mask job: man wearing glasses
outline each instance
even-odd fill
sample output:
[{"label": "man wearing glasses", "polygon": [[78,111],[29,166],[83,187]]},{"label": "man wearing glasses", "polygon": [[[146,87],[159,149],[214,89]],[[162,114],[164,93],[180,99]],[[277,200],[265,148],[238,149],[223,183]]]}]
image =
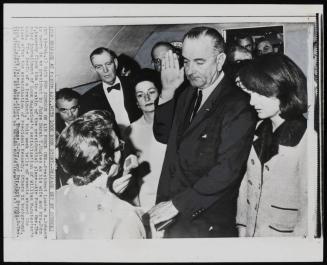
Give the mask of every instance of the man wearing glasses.
[{"label": "man wearing glasses", "polygon": [[[80,95],[79,93],[69,88],[61,88],[56,94],[56,121],[55,125],[56,129],[56,143],[62,131],[74,121],[79,115],[79,111],[80,107],[79,103]],[[56,166],[56,189],[60,188],[61,186],[65,185],[66,181],[68,177],[66,173],[61,169],[63,168]]]},{"label": "man wearing glasses", "polygon": [[67,126],[79,116],[79,102],[80,94],[77,92],[69,88],[63,88],[56,93],[56,131],[59,135],[61,133],[63,129]]},{"label": "man wearing glasses", "polygon": [[151,51],[152,63],[156,71],[159,72],[161,71],[161,62],[167,52],[170,50],[174,52],[175,52],[175,50],[174,46],[167,42],[157,42],[153,47]]}]

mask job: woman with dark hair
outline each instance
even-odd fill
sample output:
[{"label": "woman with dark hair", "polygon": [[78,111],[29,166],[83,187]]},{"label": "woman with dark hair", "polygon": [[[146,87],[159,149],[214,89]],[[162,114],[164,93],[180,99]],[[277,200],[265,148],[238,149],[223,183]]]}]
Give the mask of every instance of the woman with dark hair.
[{"label": "woman with dark hair", "polygon": [[306,236],[308,232],[308,191],[307,187],[308,173],[308,155],[307,144],[308,138],[312,139],[311,131],[307,127],[307,121],[303,115],[307,110],[307,84],[306,77],[297,65],[285,55],[269,54],[258,58],[240,70],[236,82],[251,98],[250,103],[256,110],[261,121],[258,123],[253,143],[247,163],[247,170],[240,187],[237,212],[237,221],[239,236]]},{"label": "woman with dark hair", "polygon": [[56,197],[56,211],[57,237],[62,239],[93,238],[145,238],[145,231],[137,209],[126,202],[121,200],[112,193],[108,189],[109,178],[114,178],[122,170],[120,163],[123,147],[123,142],[119,140],[114,130],[113,117],[109,112],[97,110],[88,112],[78,118],[63,130],[58,140],[58,162],[65,172],[71,176],[66,185],[57,190]]},{"label": "woman with dark hair", "polygon": [[138,198],[136,198],[136,203],[141,206],[145,212],[155,205],[156,196],[159,179],[166,149],[166,145],[159,142],[154,138],[153,131],[153,125],[155,106],[155,101],[158,99],[160,90],[160,77],[155,71],[148,69],[143,69],[138,74],[136,78],[135,91],[137,105],[143,113],[141,118],[131,124],[130,129],[130,139],[138,154],[139,162],[143,165],[147,164],[146,171],[142,172],[139,168],[139,189]]}]

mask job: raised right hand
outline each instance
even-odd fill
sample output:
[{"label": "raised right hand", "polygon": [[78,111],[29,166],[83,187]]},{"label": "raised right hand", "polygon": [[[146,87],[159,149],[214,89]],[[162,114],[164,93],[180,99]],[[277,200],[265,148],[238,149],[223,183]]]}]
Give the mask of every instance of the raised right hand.
[{"label": "raised right hand", "polygon": [[162,61],[161,70],[161,74],[162,90],[161,97],[164,99],[169,99],[173,97],[176,90],[183,82],[184,80],[184,66],[180,69],[177,55],[170,50],[166,53],[166,54]]}]

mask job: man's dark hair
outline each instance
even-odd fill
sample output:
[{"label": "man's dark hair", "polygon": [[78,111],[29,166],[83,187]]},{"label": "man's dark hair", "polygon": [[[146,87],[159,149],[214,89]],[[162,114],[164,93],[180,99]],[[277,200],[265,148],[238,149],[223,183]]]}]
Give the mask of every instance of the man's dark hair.
[{"label": "man's dark hair", "polygon": [[63,88],[56,92],[56,100],[60,99],[64,99],[68,101],[75,99],[79,100],[80,96],[80,94],[79,93],[75,91],[70,88]]},{"label": "man's dark hair", "polygon": [[267,41],[268,42],[272,45],[273,45],[272,40],[271,38],[267,37],[263,36],[265,37],[262,37],[258,39],[257,40],[256,42],[258,46],[259,44],[260,43],[264,41]]},{"label": "man's dark hair", "polygon": [[237,52],[248,55],[248,56],[252,57],[251,51],[250,53],[246,48],[245,48],[241,46],[237,45],[232,45],[232,47],[231,45],[227,51],[227,61],[230,62],[234,62],[235,60],[235,53]]},{"label": "man's dark hair", "polygon": [[93,56],[103,54],[101,53],[107,52],[112,58],[113,59],[117,59],[117,56],[115,52],[107,48],[103,47],[100,47],[91,52],[90,56],[90,60],[92,64],[92,60]]},{"label": "man's dark hair", "polygon": [[161,41],[159,42],[158,42],[152,47],[151,54],[151,58],[153,59],[154,57],[153,52],[154,54],[154,50],[158,47],[162,46],[167,48],[169,50],[173,50],[171,51],[175,52],[175,47],[171,44],[169,42],[165,42]]},{"label": "man's dark hair", "polygon": [[307,81],[305,76],[301,69],[288,57],[286,55],[278,54],[267,54],[261,56],[250,63],[240,70],[238,75],[242,84],[243,84],[246,89],[268,97],[277,97],[280,101],[281,117],[285,119],[291,119],[300,115],[301,115],[307,111]]},{"label": "man's dark hair", "polygon": [[214,42],[213,44],[214,48],[219,52],[217,53],[221,53],[225,51],[225,43],[223,38],[219,32],[216,29],[208,27],[196,27],[194,28],[193,28],[188,32],[184,35],[183,41],[183,43],[186,38],[193,39],[197,39],[201,37],[202,36],[210,36]]},{"label": "man's dark hair", "polygon": [[241,34],[241,35],[236,36],[236,43],[239,44],[240,40],[244,39],[248,39],[251,43],[253,45],[254,43],[253,38],[249,35],[245,34]]}]

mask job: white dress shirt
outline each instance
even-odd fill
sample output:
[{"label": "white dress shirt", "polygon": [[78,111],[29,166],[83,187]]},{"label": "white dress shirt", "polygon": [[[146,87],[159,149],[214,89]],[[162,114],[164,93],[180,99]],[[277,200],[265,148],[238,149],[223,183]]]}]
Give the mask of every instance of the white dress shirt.
[{"label": "white dress shirt", "polygon": [[208,87],[204,89],[202,89],[202,99],[199,109],[200,110],[203,105],[208,98],[214,90],[218,85],[223,78],[224,77],[224,73],[222,70],[218,77],[216,81],[211,85]]},{"label": "white dress shirt", "polygon": [[[104,92],[111,107],[115,115],[115,117],[116,121],[119,126],[128,127],[130,124],[129,118],[126,110],[124,104],[124,96],[123,92],[122,85],[118,77],[116,77],[114,84],[110,85],[109,84],[102,82],[103,86]],[[120,90],[112,89],[108,94],[107,88],[117,84],[119,83],[121,87]]]}]

